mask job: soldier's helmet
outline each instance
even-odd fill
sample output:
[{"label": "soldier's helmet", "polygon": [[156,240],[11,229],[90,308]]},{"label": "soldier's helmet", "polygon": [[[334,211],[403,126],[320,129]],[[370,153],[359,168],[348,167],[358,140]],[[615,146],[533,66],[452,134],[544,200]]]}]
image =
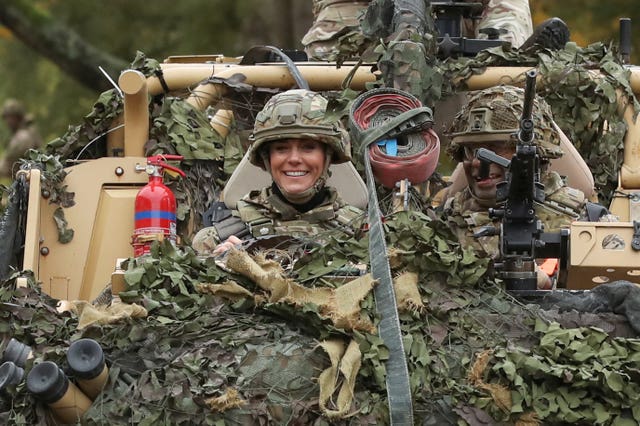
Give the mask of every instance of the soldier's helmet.
[{"label": "soldier's helmet", "polygon": [[[523,109],[524,97],[524,90],[513,86],[499,86],[475,92],[471,92],[469,102],[456,116],[448,131],[451,141],[447,151],[456,161],[463,161],[463,146],[479,145],[491,142],[503,142],[515,146],[517,142],[517,134]],[[552,112],[548,104],[537,95],[534,100],[533,112],[534,130],[534,142],[537,148],[537,152],[541,159],[552,159],[561,157],[563,153],[560,147],[560,136],[553,126]]]},{"label": "soldier's helmet", "polygon": [[316,140],[328,146],[332,153],[331,160],[333,164],[343,163],[350,160],[350,142],[349,135],[338,120],[332,121],[326,117],[326,110],[328,102],[322,95],[305,89],[294,89],[274,95],[267,102],[262,110],[258,113],[254,126],[254,130],[250,138],[252,142],[250,158],[251,163],[264,169],[265,167],[262,155],[269,142],[290,138],[309,139]]},{"label": "soldier's helmet", "polygon": [[15,99],[7,99],[4,103],[2,109],[2,117],[13,115],[21,117],[24,117],[25,111],[23,104],[19,101]]}]

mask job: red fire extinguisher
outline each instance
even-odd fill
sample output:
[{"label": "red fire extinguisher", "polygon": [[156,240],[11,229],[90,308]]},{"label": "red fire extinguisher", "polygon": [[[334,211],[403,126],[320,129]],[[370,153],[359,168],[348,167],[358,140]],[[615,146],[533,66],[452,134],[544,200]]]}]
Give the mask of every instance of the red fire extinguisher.
[{"label": "red fire extinguisher", "polygon": [[153,241],[160,241],[168,238],[172,244],[176,244],[176,202],[174,194],[163,182],[163,173],[165,169],[180,174],[183,178],[186,174],[181,170],[166,163],[165,161],[182,160],[183,156],[175,155],[158,155],[147,158],[147,164],[143,169],[149,176],[149,182],[138,193],[135,200],[135,218],[134,233],[132,237],[132,242],[135,257],[150,253],[150,246]]}]

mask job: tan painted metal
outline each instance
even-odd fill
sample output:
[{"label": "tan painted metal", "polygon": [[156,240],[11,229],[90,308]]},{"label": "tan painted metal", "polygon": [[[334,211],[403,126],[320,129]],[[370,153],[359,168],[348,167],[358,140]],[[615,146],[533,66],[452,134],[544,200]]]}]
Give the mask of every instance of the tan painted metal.
[{"label": "tan painted metal", "polygon": [[610,212],[616,216],[622,222],[640,221],[640,190],[627,190],[620,188],[618,188],[613,198],[609,208]]},{"label": "tan painted metal", "polygon": [[[40,254],[39,251],[41,230],[40,227],[42,198],[41,193],[41,172],[37,169],[32,169],[28,171],[20,171],[17,173],[25,173],[29,183],[29,189],[28,208],[26,222],[25,237],[26,235],[22,270],[35,271],[37,280],[37,267]],[[27,282],[26,278],[18,278],[17,285],[21,287],[27,287]]]},{"label": "tan painted metal", "polygon": [[[163,77],[168,87],[172,90],[184,89],[193,86],[210,77],[223,80],[236,75],[241,76],[241,82],[259,87],[285,88],[294,88],[295,82],[287,66],[275,64],[246,66],[232,65],[212,65],[208,68],[204,67],[193,67],[188,64],[175,65],[168,68],[163,67]],[[353,69],[350,65],[337,68],[333,65],[307,65],[301,64],[297,67],[302,76],[309,84],[312,90],[334,90],[339,87]],[[189,101],[192,105],[204,108],[211,104],[213,100],[219,100],[226,90],[222,83],[204,83],[195,88]],[[371,71],[370,67],[361,66],[355,71],[349,87],[358,90],[364,89],[365,83],[375,81],[376,77]],[[164,92],[160,80],[156,75],[146,79],[150,95],[155,95]]]},{"label": "tan painted metal", "polygon": [[124,114],[125,120],[124,137],[125,141],[124,146],[124,152],[125,156],[140,156],[144,155],[144,146],[148,139],[149,135],[149,103],[146,78],[140,71],[128,70],[122,73],[119,79],[119,85],[124,94]]},{"label": "tan painted metal", "polygon": [[227,136],[230,130],[233,119],[233,111],[225,109],[219,109],[210,121],[212,127],[223,139]]},{"label": "tan painted metal", "polygon": [[[195,86],[200,82],[212,76],[218,71],[219,67],[226,68],[225,66],[210,64],[160,64],[163,73],[162,76],[170,90],[180,90]],[[147,78],[147,87],[150,95],[154,96],[165,92],[159,77],[155,76]]]},{"label": "tan painted metal", "polygon": [[212,55],[176,55],[170,56],[164,59],[163,65],[173,64],[194,63],[200,64],[217,63],[222,63],[226,61],[232,61],[236,62],[239,60],[237,58],[233,58],[227,57],[221,54],[216,54]]},{"label": "tan painted metal", "polygon": [[[41,198],[39,170],[30,170],[31,187],[27,220],[27,243],[25,249],[24,269],[32,269],[42,284],[43,290],[54,297],[62,299],[93,299],[109,281],[117,259],[129,257],[133,254],[129,241],[133,230],[133,207],[138,188],[147,182],[146,174],[135,172],[135,164],[145,164],[146,159],[142,157],[149,130],[148,96],[165,92],[158,77],[143,78],[139,72],[129,70],[121,75],[119,83],[125,95],[124,158],[107,157],[79,164],[71,168],[65,182],[69,190],[75,192],[75,205],[64,210],[70,228],[74,229],[76,235],[70,243],[62,244],[57,241],[57,229],[52,217],[55,207]],[[171,90],[194,88],[188,102],[202,109],[219,102],[227,92],[227,87],[221,82],[198,84],[212,76],[221,81],[239,75],[244,83],[260,87],[289,88],[295,84],[288,69],[283,65],[273,64],[246,66],[225,63],[205,64],[172,63],[162,65],[164,80]],[[300,64],[298,68],[313,90],[336,90],[352,70],[352,66],[346,65],[340,68],[327,65]],[[490,68],[484,74],[472,77],[468,82],[469,89],[478,89],[502,83],[516,83],[529,68]],[[376,78],[369,66],[356,69],[350,84],[353,89],[360,90]],[[226,132],[231,115],[224,105],[212,119],[212,126],[220,132]],[[582,258],[576,257],[576,266],[592,267],[592,252],[596,252],[598,244],[591,244]],[[640,93],[640,71],[632,70],[632,87],[636,93]],[[624,238],[628,238],[629,223],[616,224]],[[118,136],[114,135],[110,147],[120,147]],[[634,174],[636,157],[628,159]],[[591,229],[597,241],[600,229]],[[634,141],[638,142],[638,135],[630,132]],[[119,166],[123,172],[119,177],[116,171]],[[602,257],[596,254],[593,265]],[[576,238],[585,234],[576,230]]]},{"label": "tan painted metal", "polygon": [[[52,216],[56,206],[40,200],[29,205],[27,236],[27,243],[39,242],[39,248],[28,247],[29,256],[25,252],[25,269],[32,269],[42,284],[43,291],[58,299],[79,299],[90,300],[96,297],[108,283],[117,258],[133,257],[133,250],[130,244],[134,221],[134,200],[139,188],[148,181],[147,174],[135,172],[135,164],[146,165],[146,159],[142,157],[129,157],[121,158],[106,157],[86,162],[67,169],[69,173],[64,181],[69,190],[75,192],[75,205],[64,210],[68,227],[74,230],[74,238],[67,244],[58,243],[58,233]],[[30,220],[37,215],[35,226]],[[30,197],[36,193],[31,190]],[[38,211],[32,206],[39,206]]]},{"label": "tan painted metal", "polygon": [[121,115],[114,119],[110,127],[106,142],[107,146],[107,156],[124,156],[124,117]]},{"label": "tan painted metal", "polygon": [[633,105],[628,102],[628,99],[619,92],[618,97],[619,110],[622,112],[624,119],[628,127],[624,142],[624,160],[620,172],[620,186],[624,189],[640,189],[640,121],[635,114]]},{"label": "tan painted metal", "polygon": [[627,280],[633,282],[640,283],[640,252],[631,249],[631,241],[633,237],[633,227],[626,223],[610,223],[574,222],[571,227],[570,245],[571,249],[567,288],[572,289],[589,289],[599,284],[619,280]]}]

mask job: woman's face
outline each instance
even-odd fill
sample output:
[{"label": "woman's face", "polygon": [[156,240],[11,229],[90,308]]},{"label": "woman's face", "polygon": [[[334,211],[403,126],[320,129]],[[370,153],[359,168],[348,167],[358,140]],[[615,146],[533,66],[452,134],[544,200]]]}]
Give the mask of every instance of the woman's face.
[{"label": "woman's face", "polygon": [[275,140],[269,144],[269,158],[271,170],[271,175],[274,181],[282,190],[292,194],[300,194],[313,186],[322,174],[325,164],[325,149],[323,144],[317,141],[310,139],[292,139]]}]

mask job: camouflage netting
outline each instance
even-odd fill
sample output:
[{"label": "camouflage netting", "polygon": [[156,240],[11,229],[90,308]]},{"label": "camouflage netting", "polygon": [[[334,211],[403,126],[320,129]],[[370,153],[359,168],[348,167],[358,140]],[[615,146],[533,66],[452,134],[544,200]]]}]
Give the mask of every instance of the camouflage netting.
[{"label": "camouflage netting", "polygon": [[[78,303],[76,312],[56,313],[55,304],[33,281],[28,289],[14,289],[11,279],[0,288],[0,335],[12,336],[34,348],[37,357],[25,366],[28,371],[35,361],[53,360],[66,369],[64,355],[69,343],[83,337],[95,338],[104,348],[110,369],[110,382],[81,421],[86,424],[282,424],[386,424],[387,402],[384,384],[386,348],[374,332],[376,319],[372,294],[361,290],[354,315],[337,315],[335,303],[314,296],[335,296],[342,286],[326,276],[353,263],[367,263],[367,240],[333,239],[284,272],[258,255],[252,261],[283,284],[282,295],[258,275],[223,269],[211,259],[198,259],[188,247],[154,246],[152,255],[130,263],[126,276],[129,287],[121,299],[144,308],[147,317],[124,317],[111,324],[87,320],[88,306]],[[488,276],[489,262],[460,247],[444,224],[417,212],[385,217],[392,270],[397,277],[396,288],[416,414],[426,424],[637,424],[640,420],[640,342],[625,317],[604,309],[599,313],[559,312],[557,308],[520,304]],[[538,65],[545,81],[543,93],[553,108],[560,126],[570,135],[596,175],[601,199],[606,201],[621,160],[621,146],[625,128],[615,109],[616,88],[635,102],[628,86],[628,76],[611,50],[599,44],[582,49],[570,44],[564,51],[528,53],[496,48],[470,60],[447,61],[424,74],[414,72],[415,88],[427,87],[423,81],[459,81],[492,65]],[[172,184],[179,202],[178,215],[184,230],[198,225],[197,213],[212,200],[244,151],[238,131],[223,140],[210,129],[207,116],[180,101],[178,94],[153,101],[149,108],[153,120],[148,153],[178,153],[187,157],[182,166],[189,178]],[[83,123],[49,144],[44,153],[32,152],[28,165],[42,167],[50,201],[66,208],[74,198],[63,185],[66,161],[104,156],[104,133],[121,112],[122,102],[113,90],[102,95]],[[0,395],[0,422],[8,424],[51,424],[50,411],[35,401],[22,383]],[[140,55],[133,66],[148,75],[158,66]],[[61,208],[57,218],[61,239],[73,238]],[[604,70],[604,80],[593,81],[586,77],[588,69]],[[421,98],[436,99],[442,94],[433,84]],[[335,96],[339,106],[348,109],[349,92]],[[335,384],[321,392],[319,382]]]},{"label": "camouflage netting", "polygon": [[[466,79],[475,74],[479,74],[491,66],[526,66],[537,67],[542,82],[538,86],[538,92],[551,106],[557,123],[574,144],[593,173],[599,200],[604,205],[608,205],[618,183],[618,175],[623,159],[624,138],[627,128],[618,109],[618,95],[638,113],[640,106],[630,86],[630,71],[622,65],[616,48],[599,43],[582,48],[569,41],[564,50],[552,51],[545,49],[521,52],[508,46],[488,49],[471,59],[446,60],[441,65],[441,70],[447,77],[444,82],[454,82],[448,90],[464,90]],[[505,85],[512,82],[504,80]]]},{"label": "camouflage netting", "polygon": [[[594,177],[599,202],[608,206],[618,185],[618,175],[623,159],[624,139],[627,129],[618,100],[631,106],[636,114],[640,110],[640,106],[630,86],[630,71],[621,63],[616,46],[595,43],[583,48],[569,41],[564,49],[554,51],[537,47],[521,51],[508,44],[482,51],[473,58],[448,58],[442,61],[436,58],[433,22],[429,19],[417,27],[424,31],[412,31],[407,38],[406,30],[401,27],[394,33],[390,32],[393,3],[386,0],[376,0],[370,4],[361,24],[363,33],[370,39],[371,47],[361,58],[366,61],[376,63],[381,72],[381,80],[368,86],[373,87],[384,86],[401,88],[417,96],[426,106],[433,107],[438,100],[467,89],[465,80],[484,71],[490,66],[537,67],[540,83],[537,87],[538,92],[551,106],[556,122],[573,143],[586,162]],[[341,104],[357,96],[346,91]],[[503,78],[503,84],[522,84],[523,78],[516,82]]]},{"label": "camouflage netting", "polygon": [[[168,175],[165,182],[172,188],[179,206],[177,213],[180,235],[188,241],[193,233],[202,226],[201,215],[217,197],[226,180],[242,157],[244,151],[237,133],[232,131],[224,140],[210,125],[207,113],[196,109],[184,101],[184,93],[176,93],[152,100],[149,107],[151,120],[149,140],[145,146],[145,156],[160,154],[176,154],[185,157],[180,165],[187,178],[171,180]],[[114,89],[101,94],[92,109],[80,125],[70,127],[64,135],[49,142],[42,152],[31,150],[21,164],[22,169],[38,168],[43,171],[43,190],[49,193],[49,202],[57,204],[63,208],[73,205],[74,194],[68,192],[63,183],[66,173],[63,169],[79,161],[103,157],[107,154],[106,137],[111,131],[118,130],[117,119],[123,112],[123,100]],[[158,61],[147,59],[140,51],[130,67],[150,77],[158,68]],[[59,209],[57,219],[61,242],[72,239],[71,229],[66,229],[63,209]]]},{"label": "camouflage netting", "polygon": [[[26,365],[27,372],[36,361],[53,360],[67,370],[64,355],[70,342],[87,336],[102,344],[110,369],[110,382],[82,419],[83,424],[364,424],[386,424],[387,404],[384,384],[386,348],[366,322],[376,319],[372,292],[359,292],[359,321],[340,322],[332,303],[300,296],[307,293],[332,294],[350,285],[327,279],[327,273],[366,259],[367,241],[344,238],[317,249],[287,273],[258,253],[251,258],[242,250],[229,253],[225,270],[212,259],[198,259],[188,247],[176,250],[170,244],[155,245],[150,256],[130,261],[125,277],[129,287],[120,298],[145,308],[148,316],[124,318],[112,324],[86,320],[86,310],[57,314],[54,302],[32,284],[30,288],[14,289],[9,281],[1,287],[0,332],[32,346],[37,357]],[[416,415],[425,424],[614,424],[636,424],[639,420],[640,342],[621,315],[563,313],[517,302],[487,276],[488,261],[457,245],[445,224],[418,213],[402,213],[387,219],[391,263],[394,275]],[[7,424],[51,424],[49,412],[28,393],[23,382],[0,397],[0,420]],[[271,284],[277,280],[288,284],[284,293]],[[328,382],[334,384],[321,393],[319,382]],[[330,354],[340,368],[332,368],[325,351]],[[350,400],[349,383],[356,385]]]},{"label": "camouflage netting", "polygon": [[[623,142],[627,127],[618,110],[617,97],[619,92],[638,111],[640,107],[630,87],[628,70],[622,66],[615,49],[598,42],[583,49],[569,42],[564,50],[552,51],[546,49],[518,51],[507,45],[482,51],[474,58],[435,60],[432,32],[433,22],[398,24],[398,34],[384,33],[386,1],[374,2],[369,19],[363,24],[372,35],[393,39],[407,28],[422,27],[423,32],[414,45],[427,57],[427,62],[415,60],[416,51],[391,48],[393,43],[382,44],[367,55],[366,60],[379,61],[381,67],[388,62],[397,65],[385,71],[386,85],[407,87],[428,106],[454,91],[465,90],[465,80],[491,66],[529,66],[538,68],[542,84],[538,84],[538,90],[551,106],[557,123],[572,140],[594,175],[599,201],[607,206],[617,187],[618,172],[623,161]],[[238,82],[226,81],[235,94],[229,98],[236,117],[235,126],[224,140],[209,126],[207,113],[196,110],[182,100],[186,93],[174,93],[154,99],[150,106],[152,124],[146,154],[175,153],[186,156],[181,166],[188,176],[185,180],[168,181],[179,203],[179,233],[187,242],[202,224],[200,214],[214,200],[246,149],[245,139],[255,115],[272,91],[256,88]],[[122,98],[112,89],[102,94],[81,125],[71,126],[65,135],[48,143],[44,152],[30,151],[28,159],[22,160],[24,168],[38,167],[44,170],[43,186],[50,195],[49,201],[64,208],[73,204],[73,196],[63,185],[65,173],[63,169],[75,160],[97,158],[106,155],[106,134],[122,112]],[[334,113],[344,117],[357,93],[346,90],[326,94],[330,99]],[[151,76],[158,67],[158,62],[139,53],[131,67]],[[68,229],[60,225],[61,241],[70,238]],[[63,224],[65,215],[62,208],[58,214]],[[397,64],[412,65],[410,71]],[[356,168],[363,170],[356,157]],[[601,78],[592,78],[599,71]],[[380,86],[381,80],[370,87]]]}]

